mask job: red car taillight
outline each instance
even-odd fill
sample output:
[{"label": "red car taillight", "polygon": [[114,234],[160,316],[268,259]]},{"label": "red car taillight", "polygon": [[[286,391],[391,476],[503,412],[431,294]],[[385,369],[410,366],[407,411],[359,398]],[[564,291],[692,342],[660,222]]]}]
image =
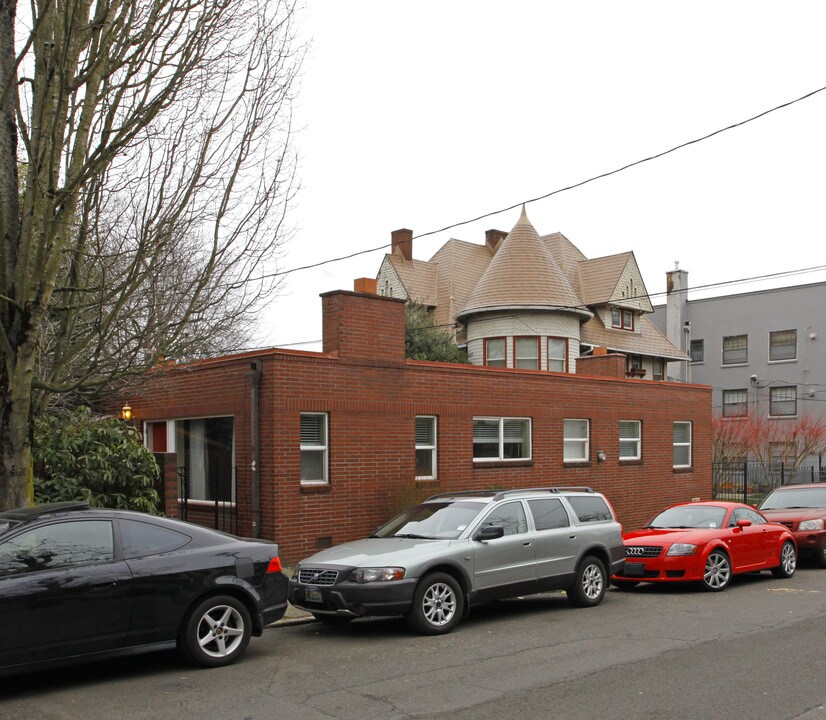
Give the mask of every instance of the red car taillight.
[{"label": "red car taillight", "polygon": [[282,572],[282,565],[278,556],[274,556],[270,561],[266,573]]}]

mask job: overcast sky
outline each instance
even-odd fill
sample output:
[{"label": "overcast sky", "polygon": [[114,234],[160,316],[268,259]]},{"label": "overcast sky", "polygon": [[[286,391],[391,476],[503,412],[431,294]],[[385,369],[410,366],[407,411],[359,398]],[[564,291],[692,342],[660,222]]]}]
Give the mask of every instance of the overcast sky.
[{"label": "overcast sky", "polygon": [[[405,3],[388,0],[308,0],[301,29],[311,44],[296,110],[302,189],[291,218],[298,231],[283,253],[281,271],[388,244],[391,230],[406,227],[418,235],[553,192],[724,128],[826,86],[826,2],[573,2],[426,0]],[[755,121],[612,176],[528,205],[528,216],[539,233],[562,232],[589,258],[633,250],[654,305],[663,302],[665,274],[678,260],[692,287],[826,265],[826,91]],[[385,249],[287,276],[277,300],[266,311],[256,344],[290,345],[321,340],[321,292],[353,288],[354,277],[375,277]],[[511,229],[520,215],[514,210],[414,241],[414,258],[427,260],[450,236],[482,244],[486,228]],[[791,285],[826,280],[823,271],[784,278],[774,284]],[[718,295],[756,289],[749,283],[715,290]]]}]

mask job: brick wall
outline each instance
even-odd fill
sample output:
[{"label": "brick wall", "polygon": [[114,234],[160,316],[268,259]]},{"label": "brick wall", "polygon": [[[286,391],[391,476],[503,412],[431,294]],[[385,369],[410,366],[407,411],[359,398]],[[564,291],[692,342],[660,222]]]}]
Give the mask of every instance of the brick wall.
[{"label": "brick wall", "polygon": [[[250,395],[245,376],[253,359],[262,361],[260,422],[261,536],[278,540],[284,561],[292,562],[312,553],[329,538],[334,544],[365,535],[416,498],[440,492],[464,489],[556,485],[588,485],[607,494],[625,527],[636,527],[667,503],[711,497],[711,388],[702,386],[585,375],[567,375],[403,360],[404,304],[376,296],[343,292],[324,295],[325,354],[272,350],[164,369],[129,397],[139,422],[232,414],[235,419],[235,455],[240,535],[249,534],[251,520]],[[472,417],[530,417],[532,422],[532,459],[513,463],[473,462]],[[299,426],[301,412],[323,412],[329,415],[329,486],[301,486]],[[414,431],[416,414],[438,417],[438,480],[415,481]],[[590,463],[574,465],[563,464],[563,419],[586,418],[590,421]],[[693,422],[693,466],[686,471],[672,468],[672,422]],[[619,420],[642,421],[642,461],[619,462]],[[607,453],[605,462],[597,462],[598,450]]]}]

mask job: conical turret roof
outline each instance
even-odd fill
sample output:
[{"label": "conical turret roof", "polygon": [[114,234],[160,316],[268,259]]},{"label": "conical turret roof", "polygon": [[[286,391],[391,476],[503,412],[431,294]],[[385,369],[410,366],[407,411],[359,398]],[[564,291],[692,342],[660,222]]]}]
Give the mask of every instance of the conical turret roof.
[{"label": "conical turret roof", "polygon": [[591,317],[592,313],[585,308],[566,276],[562,271],[550,251],[528,219],[523,205],[521,216],[499,248],[462,309],[456,314],[459,319],[478,312],[518,309],[557,310],[568,311]]}]

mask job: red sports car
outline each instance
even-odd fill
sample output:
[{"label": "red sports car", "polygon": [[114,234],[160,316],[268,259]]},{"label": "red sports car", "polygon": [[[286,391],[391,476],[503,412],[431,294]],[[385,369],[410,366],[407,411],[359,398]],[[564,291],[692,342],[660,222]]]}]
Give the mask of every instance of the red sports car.
[{"label": "red sports car", "polygon": [[788,578],[794,574],[797,562],[797,548],[791,532],[784,526],[770,522],[752,507],[740,503],[708,501],[679,504],[667,508],[657,515],[642,529],[624,533],[623,540],[626,547],[626,563],[621,573],[612,577],[613,584],[620,588],[632,587],[641,582],[700,582],[708,591],[720,591],[726,588],[735,574],[771,570],[775,577]]}]

